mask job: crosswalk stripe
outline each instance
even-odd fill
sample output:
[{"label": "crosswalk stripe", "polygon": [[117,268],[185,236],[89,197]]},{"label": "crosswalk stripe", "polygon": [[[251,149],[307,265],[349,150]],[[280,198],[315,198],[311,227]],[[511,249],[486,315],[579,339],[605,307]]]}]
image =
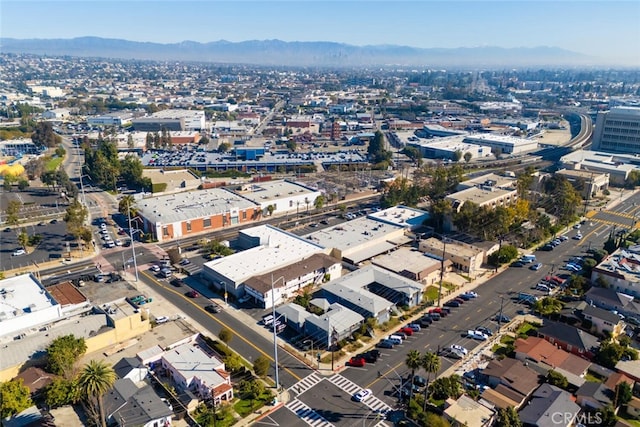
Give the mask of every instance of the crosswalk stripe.
[{"label": "crosswalk stripe", "polygon": [[293,399],[284,406],[295,414],[302,420],[307,424],[313,427],[335,427],[323,417],[315,411],[309,407],[303,402],[297,399]]}]

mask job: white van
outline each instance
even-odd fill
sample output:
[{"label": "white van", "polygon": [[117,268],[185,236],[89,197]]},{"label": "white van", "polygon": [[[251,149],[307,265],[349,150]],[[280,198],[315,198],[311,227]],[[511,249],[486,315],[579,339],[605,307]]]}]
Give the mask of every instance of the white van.
[{"label": "white van", "polygon": [[540,291],[549,292],[550,290],[549,286],[548,286],[544,284],[538,283],[535,289]]}]

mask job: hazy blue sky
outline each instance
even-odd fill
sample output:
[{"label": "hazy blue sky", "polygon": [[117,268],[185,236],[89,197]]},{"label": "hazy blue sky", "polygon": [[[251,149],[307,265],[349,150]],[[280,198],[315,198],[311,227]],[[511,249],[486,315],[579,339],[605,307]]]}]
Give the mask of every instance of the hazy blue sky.
[{"label": "hazy blue sky", "polygon": [[203,42],[225,39],[231,41],[278,39],[286,41],[333,41],[356,45],[391,44],[419,47],[461,47],[486,46],[515,47],[555,46],[601,58],[613,64],[640,65],[640,0],[618,1],[521,1],[517,0],[473,1],[433,1],[427,0],[399,1],[349,0],[231,1],[208,0],[192,1],[171,1],[131,0],[126,2],[98,0],[58,1],[0,0],[0,36],[16,38],[70,38],[82,36],[93,36],[168,43],[189,40]]}]

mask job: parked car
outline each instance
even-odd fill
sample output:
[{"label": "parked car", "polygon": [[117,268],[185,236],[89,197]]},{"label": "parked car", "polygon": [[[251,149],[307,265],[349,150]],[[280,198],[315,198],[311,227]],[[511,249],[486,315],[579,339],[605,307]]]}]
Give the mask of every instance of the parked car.
[{"label": "parked car", "polygon": [[464,347],[460,345],[454,344],[449,347],[452,349],[458,351],[465,355],[469,354],[468,353],[468,350]]},{"label": "parked car", "polygon": [[426,315],[422,317],[420,321],[420,325],[423,327],[427,327],[433,323],[433,319],[427,315]]},{"label": "parked car", "polygon": [[465,355],[459,351],[455,350],[451,348],[447,347],[448,348],[443,348],[440,353],[441,356],[456,359],[462,359]]},{"label": "parked car", "polygon": [[385,339],[384,339],[380,341],[376,345],[378,348],[393,349],[394,345],[394,343],[389,340]]},{"label": "parked car", "polygon": [[412,323],[405,326],[410,328],[414,331],[412,332],[417,332],[421,331],[421,326],[417,323]]},{"label": "parked car", "polygon": [[526,264],[525,263],[519,260],[512,263],[511,262],[511,267],[522,267]]},{"label": "parked car", "polygon": [[191,264],[191,261],[187,258],[183,258],[179,263],[179,265],[184,266]]},{"label": "parked car", "polygon": [[364,357],[359,357],[355,356],[357,357],[351,357],[348,363],[349,366],[359,367],[363,367],[366,365],[366,361]]},{"label": "parked car", "polygon": [[467,301],[469,301],[473,298],[468,295],[464,294],[461,294],[455,299],[459,298],[466,302]]},{"label": "parked car", "polygon": [[507,323],[511,321],[510,317],[509,317],[505,315],[496,315],[493,319],[497,322],[503,323]]},{"label": "parked car", "polygon": [[462,294],[465,295],[466,295],[472,298],[478,298],[479,295],[476,292],[472,291],[468,291]]},{"label": "parked car", "polygon": [[458,301],[452,300],[448,300],[450,301],[445,302],[444,306],[456,308],[460,307],[460,303]]},{"label": "parked car", "polygon": [[493,333],[490,328],[480,326],[475,329],[475,330],[485,334],[488,336],[492,336],[493,334]]},{"label": "parked car", "polygon": [[536,263],[529,268],[532,270],[537,271],[541,269],[543,265],[542,263]]},{"label": "parked car", "polygon": [[168,322],[170,320],[169,317],[165,316],[161,316],[154,319],[156,324],[160,324]]},{"label": "parked car", "polygon": [[409,336],[412,336],[414,331],[413,330],[413,329],[407,326],[400,328],[399,332],[402,332]]},{"label": "parked car", "polygon": [[183,279],[175,278],[170,281],[170,284],[176,287],[180,287],[184,285]]},{"label": "parked car", "polygon": [[12,254],[12,256],[16,256],[25,255],[26,253],[27,252],[23,249],[16,249]]},{"label": "parked car", "polygon": [[186,296],[190,298],[196,298],[200,296],[201,295],[197,292],[193,290],[185,293]]},{"label": "parked car", "polygon": [[118,282],[122,280],[122,278],[120,275],[116,274],[112,274],[106,281],[105,283],[113,283]]},{"label": "parked car", "polygon": [[460,304],[464,304],[465,300],[459,297],[457,297],[453,299],[455,300],[453,301],[456,301],[460,303]]},{"label": "parked car", "polygon": [[153,272],[159,272],[160,270],[160,266],[155,264],[151,266],[150,269]]}]

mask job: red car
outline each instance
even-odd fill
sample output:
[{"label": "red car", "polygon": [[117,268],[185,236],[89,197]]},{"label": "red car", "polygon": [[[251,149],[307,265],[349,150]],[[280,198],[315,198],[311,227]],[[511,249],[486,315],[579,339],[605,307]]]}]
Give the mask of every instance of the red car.
[{"label": "red car", "polygon": [[190,298],[196,298],[200,296],[201,295],[197,292],[192,290],[193,291],[186,292],[185,295]]},{"label": "red car", "polygon": [[413,329],[408,327],[402,327],[404,328],[400,328],[399,331],[404,333],[408,336],[412,336],[413,332]]},{"label": "red car", "polygon": [[365,358],[361,357],[351,357],[348,363],[350,366],[359,367],[364,367],[366,363]]}]

